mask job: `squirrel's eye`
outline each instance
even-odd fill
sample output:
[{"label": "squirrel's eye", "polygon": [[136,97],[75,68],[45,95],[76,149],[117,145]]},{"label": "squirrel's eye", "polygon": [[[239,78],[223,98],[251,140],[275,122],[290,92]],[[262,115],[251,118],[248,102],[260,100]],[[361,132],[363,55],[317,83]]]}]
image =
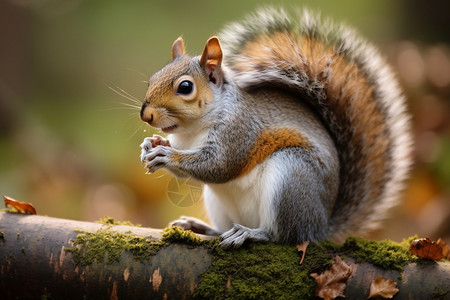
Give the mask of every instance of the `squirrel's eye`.
[{"label": "squirrel's eye", "polygon": [[178,94],[188,95],[192,93],[194,85],[193,84],[191,81],[185,80],[186,81],[182,81],[179,85],[177,91]]},{"label": "squirrel's eye", "polygon": [[195,99],[197,95],[197,89],[195,85],[195,82],[192,76],[188,75],[181,75],[173,84],[173,91],[174,89],[176,95],[182,99],[186,101],[190,101]]}]

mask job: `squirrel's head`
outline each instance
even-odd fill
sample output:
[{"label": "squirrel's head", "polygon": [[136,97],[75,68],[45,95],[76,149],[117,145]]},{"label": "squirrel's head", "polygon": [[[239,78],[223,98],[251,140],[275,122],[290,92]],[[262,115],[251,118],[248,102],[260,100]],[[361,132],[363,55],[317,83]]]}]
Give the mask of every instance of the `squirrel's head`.
[{"label": "squirrel's head", "polygon": [[208,105],[213,99],[214,90],[221,86],[223,82],[223,74],[221,69],[222,55],[222,50],[219,41],[217,37],[212,37],[207,42],[201,56],[193,57],[185,55],[184,44],[182,38],[178,38],[173,44],[172,49],[172,55],[173,61],[151,77],[140,114],[141,119],[154,127],[159,128],[166,133],[174,133],[179,132],[188,127],[200,119]]}]

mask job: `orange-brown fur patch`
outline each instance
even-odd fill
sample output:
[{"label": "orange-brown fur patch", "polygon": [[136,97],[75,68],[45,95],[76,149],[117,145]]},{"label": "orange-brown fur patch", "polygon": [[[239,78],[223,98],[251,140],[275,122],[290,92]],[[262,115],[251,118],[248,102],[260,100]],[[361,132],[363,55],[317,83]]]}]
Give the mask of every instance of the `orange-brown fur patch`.
[{"label": "orange-brown fur patch", "polygon": [[179,152],[178,151],[174,151],[171,156],[171,160],[178,164],[179,164],[182,159],[182,154]]},{"label": "orange-brown fur patch", "polygon": [[269,130],[265,131],[261,133],[256,142],[253,148],[250,152],[246,164],[242,170],[239,176],[243,176],[249,172],[257,165],[262,162],[268,157],[276,151],[284,148],[293,147],[302,147],[308,149],[310,148],[309,144],[306,138],[296,131],[288,128],[279,128],[281,129]]}]

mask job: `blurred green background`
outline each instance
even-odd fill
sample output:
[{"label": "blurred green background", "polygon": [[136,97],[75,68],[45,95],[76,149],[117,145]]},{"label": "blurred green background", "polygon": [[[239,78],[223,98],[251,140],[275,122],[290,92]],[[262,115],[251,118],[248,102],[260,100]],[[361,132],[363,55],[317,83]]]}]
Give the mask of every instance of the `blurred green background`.
[{"label": "blurred green background", "polygon": [[[206,218],[201,201],[181,205],[169,200],[167,190],[173,179],[162,171],[147,176],[138,158],[142,139],[155,133],[138,119],[139,110],[130,98],[143,99],[149,76],[170,61],[170,45],[180,35],[184,37],[189,53],[200,53],[208,37],[216,33],[228,22],[238,20],[258,7],[274,1],[165,1],[1,0],[0,5],[0,193],[34,204],[40,215],[92,221],[108,215],[118,220],[127,220],[147,226],[162,227],[182,214]],[[408,104],[413,117],[416,145],[415,166],[402,203],[387,226],[373,237],[399,239],[416,233],[434,238],[450,236],[450,100],[449,1],[374,1],[277,1],[288,8],[306,6],[338,21],[343,21],[357,28],[361,34],[379,46],[398,74],[408,97]],[[191,192],[185,186],[181,194]]]}]

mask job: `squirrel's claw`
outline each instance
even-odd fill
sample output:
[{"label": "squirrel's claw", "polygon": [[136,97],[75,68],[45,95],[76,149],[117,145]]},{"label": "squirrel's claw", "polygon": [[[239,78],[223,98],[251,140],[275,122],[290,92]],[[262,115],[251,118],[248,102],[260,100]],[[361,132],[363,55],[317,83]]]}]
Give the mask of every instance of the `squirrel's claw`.
[{"label": "squirrel's claw", "polygon": [[147,162],[145,166],[148,170],[148,172],[152,173],[159,169],[164,167],[171,162],[169,156],[173,153],[173,149],[171,147],[163,146],[158,146],[148,151],[148,152],[143,149],[141,155],[141,161],[143,162]]},{"label": "squirrel's claw", "polygon": [[222,235],[221,236],[222,241],[219,245],[224,249],[235,249],[240,247],[249,237],[249,231],[250,229],[237,224],[235,224],[232,229],[226,232]]},{"label": "squirrel's claw", "polygon": [[140,159],[142,163],[143,163],[149,160],[150,155],[154,149],[158,146],[162,146],[171,147],[169,140],[166,139],[158,135],[154,135],[151,137],[146,137],[140,146],[142,150],[141,151]]},{"label": "squirrel's claw", "polygon": [[245,241],[249,240],[253,242],[267,242],[271,240],[269,234],[265,230],[261,228],[253,229],[248,228],[238,224],[234,224],[233,228],[221,235],[222,242],[219,245],[224,249],[235,249],[240,247]]},{"label": "squirrel's claw", "polygon": [[165,162],[162,159],[158,158],[152,161],[147,163],[145,167],[147,170],[148,168],[147,174],[149,174],[153,173],[162,168],[165,166]]}]

